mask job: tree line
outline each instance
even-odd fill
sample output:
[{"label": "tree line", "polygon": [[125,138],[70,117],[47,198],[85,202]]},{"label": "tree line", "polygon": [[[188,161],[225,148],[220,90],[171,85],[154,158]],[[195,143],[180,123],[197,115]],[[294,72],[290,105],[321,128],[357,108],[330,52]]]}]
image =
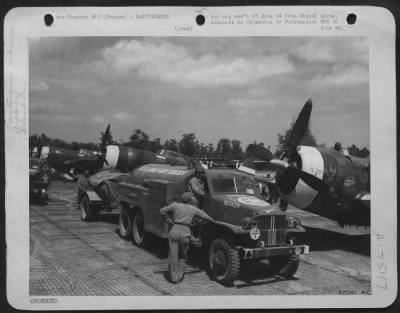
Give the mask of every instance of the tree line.
[{"label": "tree line", "polygon": [[[212,143],[205,143],[198,140],[195,133],[184,133],[179,140],[171,138],[166,140],[162,143],[160,138],[151,139],[147,133],[140,129],[135,129],[127,141],[116,142],[113,137],[110,131],[106,139],[101,131],[99,143],[71,141],[71,142],[56,138],[51,138],[44,134],[40,135],[36,134],[29,136],[29,142],[30,150],[36,146],[47,146],[63,148],[78,151],[76,150],[85,149],[96,151],[100,151],[100,142],[104,141],[106,145],[118,145],[127,146],[132,148],[148,150],[156,153],[162,149],[166,149],[180,153],[190,157],[224,158],[228,159],[243,160],[246,156],[245,149],[240,140],[236,139],[223,138],[219,139],[216,145]],[[275,156],[279,157],[286,148],[288,144],[293,123],[291,127],[282,133],[277,135],[277,144],[275,152],[271,151]],[[318,144],[316,139],[309,127],[300,143],[302,145],[320,147],[326,147],[326,143]],[[347,148],[351,155],[360,157],[364,157],[369,154],[369,150],[365,147],[361,149],[354,144]],[[332,148],[337,149],[341,145],[337,142]],[[253,141],[254,143],[264,147],[264,143]],[[271,150],[271,146],[268,146],[267,149]]]}]

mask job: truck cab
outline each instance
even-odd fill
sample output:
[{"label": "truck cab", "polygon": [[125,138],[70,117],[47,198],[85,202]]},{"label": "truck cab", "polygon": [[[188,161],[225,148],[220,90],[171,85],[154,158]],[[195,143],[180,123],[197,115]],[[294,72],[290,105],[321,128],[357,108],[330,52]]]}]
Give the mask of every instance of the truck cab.
[{"label": "truck cab", "polygon": [[[211,223],[205,223],[201,221],[193,221],[192,229],[193,237],[192,245],[205,248],[208,252],[208,263],[211,275],[217,281],[225,284],[233,282],[239,274],[242,262],[253,259],[268,259],[272,271],[284,277],[290,277],[294,275],[299,265],[299,254],[308,253],[308,245],[294,245],[294,233],[304,231],[300,223],[296,218],[288,216],[277,207],[257,197],[255,189],[255,182],[252,176],[231,168],[204,169],[204,182],[206,194],[200,202],[200,208],[212,217],[215,221]],[[118,187],[118,196],[120,209],[119,230],[121,236],[125,239],[132,239],[137,246],[145,247],[149,232],[161,238],[168,238],[168,227],[160,213],[160,209],[174,201],[179,201],[181,194],[187,190],[189,181],[195,174],[195,169],[182,166],[175,166],[160,164],[148,164],[135,169],[127,182],[119,182]]]}]

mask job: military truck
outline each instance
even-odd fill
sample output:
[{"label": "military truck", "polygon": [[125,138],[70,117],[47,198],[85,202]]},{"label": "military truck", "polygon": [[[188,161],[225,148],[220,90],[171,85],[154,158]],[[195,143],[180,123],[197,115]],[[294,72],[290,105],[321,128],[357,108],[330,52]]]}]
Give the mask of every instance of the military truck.
[{"label": "military truck", "polygon": [[[291,278],[296,272],[299,265],[299,255],[309,252],[308,245],[295,245],[294,240],[294,234],[305,231],[299,220],[294,217],[288,216],[277,207],[255,196],[253,177],[236,169],[226,168],[204,169],[206,194],[199,207],[216,220],[212,223],[193,224],[193,245],[203,247],[208,250],[208,265],[212,278],[221,283],[226,284],[233,282],[239,275],[241,265],[245,260],[262,259],[268,259],[272,273],[277,274],[285,278]],[[120,236],[126,239],[132,239],[135,245],[143,248],[146,244],[150,233],[162,238],[168,238],[168,227],[160,213],[160,208],[174,201],[178,201],[181,194],[187,190],[188,181],[195,175],[195,169],[182,166],[174,166],[159,164],[148,164],[135,169],[130,176],[128,181],[112,185],[117,187],[113,194],[118,196],[120,213],[119,222],[119,228]],[[96,198],[92,203],[89,198],[84,195],[81,200],[81,209],[85,211],[84,216],[95,216],[94,211],[103,209],[105,199]]]}]

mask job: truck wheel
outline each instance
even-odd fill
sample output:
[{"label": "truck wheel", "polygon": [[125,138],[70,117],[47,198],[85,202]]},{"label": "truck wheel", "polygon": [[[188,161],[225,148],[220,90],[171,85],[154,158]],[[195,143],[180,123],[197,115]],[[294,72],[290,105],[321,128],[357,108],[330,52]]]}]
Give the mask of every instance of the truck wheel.
[{"label": "truck wheel", "polygon": [[119,223],[119,232],[121,237],[128,240],[131,239],[132,235],[133,221],[133,216],[132,212],[126,205],[122,204],[120,204],[121,210],[120,208]]},{"label": "truck wheel", "polygon": [[300,260],[298,255],[289,255],[287,256],[283,256],[273,257],[269,259],[270,266],[274,274],[279,274],[277,275],[284,277],[282,278],[288,279],[294,276],[298,269]]},{"label": "truck wheel", "polygon": [[146,230],[145,232],[144,225],[144,219],[142,213],[138,209],[133,216],[132,229],[132,236],[134,244],[140,247],[144,247],[146,243],[147,237]]},{"label": "truck wheel", "polygon": [[92,221],[94,218],[96,214],[93,208],[90,204],[89,198],[85,195],[83,195],[80,200],[79,206],[80,208],[81,215],[81,219],[84,221]]},{"label": "truck wheel", "polygon": [[213,279],[220,283],[225,284],[230,284],[236,279],[239,274],[240,270],[240,259],[238,251],[232,248],[229,244],[225,239],[218,238],[213,241],[212,242],[209,249],[209,262],[210,272]]}]

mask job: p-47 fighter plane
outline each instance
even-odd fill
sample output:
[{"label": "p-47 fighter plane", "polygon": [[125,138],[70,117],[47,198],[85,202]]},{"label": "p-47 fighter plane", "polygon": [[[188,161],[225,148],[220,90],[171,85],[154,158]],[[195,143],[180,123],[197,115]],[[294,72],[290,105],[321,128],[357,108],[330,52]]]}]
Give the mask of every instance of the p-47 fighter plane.
[{"label": "p-47 fighter plane", "polygon": [[293,127],[286,150],[279,159],[272,158],[270,152],[261,146],[253,145],[248,145],[247,152],[259,159],[267,161],[279,167],[276,182],[276,189],[283,201],[296,207],[336,221],[341,226],[347,225],[370,226],[370,165],[368,160],[347,156],[335,150],[316,147],[300,146],[300,142],[307,130],[312,108],[312,102],[310,98],[304,106]]},{"label": "p-47 fighter plane", "polygon": [[77,151],[63,148],[44,146],[39,147],[34,147],[31,153],[32,156],[40,158],[42,160],[46,160],[48,166],[64,174],[64,178],[68,180],[75,180],[75,173],[82,173],[86,168],[92,172],[94,172],[97,168],[98,160],[98,156],[91,151],[84,149]]},{"label": "p-47 fighter plane", "polygon": [[178,165],[187,165],[188,159],[184,156],[175,152],[167,150],[162,150],[157,154],[150,151],[115,145],[106,145],[106,139],[109,135],[110,131],[110,123],[104,133],[100,147],[101,152],[97,154],[91,151],[83,149],[76,151],[62,148],[58,148],[45,146],[41,147],[40,151],[34,148],[31,154],[40,154],[41,158],[47,160],[49,166],[64,174],[64,178],[68,180],[76,180],[75,173],[84,173],[84,170],[88,170],[92,173],[105,169],[114,169],[123,172],[127,172],[139,166],[151,163]]},{"label": "p-47 fighter plane", "polygon": [[[165,164],[186,166],[188,164],[188,160],[184,155],[168,150],[161,150],[158,154],[150,151],[123,146],[111,145],[106,146],[104,140],[101,145],[102,153],[99,159],[99,166],[103,169],[114,169],[123,172],[129,172],[142,165],[149,164]],[[109,124],[104,134],[103,138],[107,138],[110,128],[110,124]]]}]

